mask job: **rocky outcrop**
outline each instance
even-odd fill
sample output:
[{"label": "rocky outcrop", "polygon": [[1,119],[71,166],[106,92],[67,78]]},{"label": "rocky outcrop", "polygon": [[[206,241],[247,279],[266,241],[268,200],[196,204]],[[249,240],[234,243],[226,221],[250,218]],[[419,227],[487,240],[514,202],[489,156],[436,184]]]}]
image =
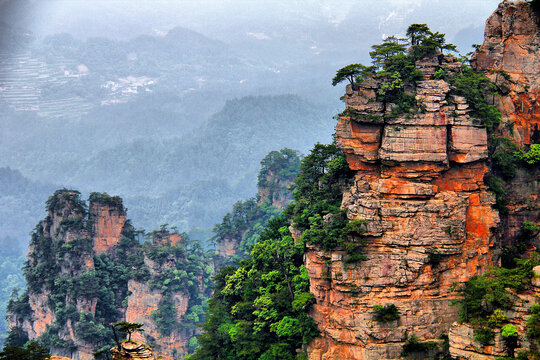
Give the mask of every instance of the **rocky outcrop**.
[{"label": "rocky outcrop", "polygon": [[[76,334],[74,318],[65,319],[65,314],[58,315],[59,308],[72,309],[78,314],[95,314],[99,294],[74,294],[67,291],[67,283],[81,279],[81,287],[95,288],[98,284],[84,283],[85,276],[95,270],[94,257],[96,253],[103,253],[109,249],[103,246],[103,240],[110,236],[116,236],[118,240],[125,224],[125,215],[120,197],[115,199],[118,203],[114,206],[90,201],[90,215],[86,210],[86,206],[76,191],[58,190],[48,201],[48,216],[37,226],[30,245],[28,259],[29,271],[27,271],[29,314],[9,314],[8,323],[9,328],[20,327],[27,333],[30,339],[36,339],[56,328],[57,342],[49,345],[52,355],[67,356],[75,360],[89,360],[94,358],[95,347]],[[116,229],[117,234],[106,233],[106,226]],[[59,318],[61,318],[62,326],[58,327]],[[115,216],[119,211],[124,216]],[[66,344],[65,348],[59,344]]]},{"label": "rocky outcrop", "polygon": [[152,360],[157,358],[154,355],[151,347],[142,342],[134,341],[130,341],[126,342],[123,342],[115,347],[111,348],[111,352],[113,360]]},{"label": "rocky outcrop", "polygon": [[258,175],[258,181],[257,185],[258,191],[256,198],[234,204],[231,212],[225,215],[221,224],[216,225],[214,231],[216,235],[214,239],[217,246],[216,253],[218,257],[216,261],[216,266],[231,265],[238,259],[249,255],[249,247],[253,244],[255,236],[260,233],[269,219],[284,209],[293,199],[291,187],[300,170],[300,157],[297,151],[289,149],[281,149],[283,150],[270,152],[261,162],[262,167]]},{"label": "rocky outcrop", "polygon": [[[172,360],[175,354],[182,355],[188,351],[188,340],[196,334],[195,319],[187,325],[184,318],[195,295],[195,304],[199,304],[209,291],[202,285],[211,275],[205,268],[211,261],[192,260],[181,235],[164,229],[153,232],[152,243],[141,245],[135,237],[134,229],[126,218],[126,212],[120,198],[96,193],[90,195],[88,211],[78,192],[67,190],[58,190],[48,201],[48,214],[44,221],[40,222],[33,233],[25,274],[29,288],[8,312],[8,327],[19,328],[32,340],[38,339],[46,345],[54,356],[66,356],[74,360],[89,360],[94,358],[94,352],[114,340],[108,326],[119,321],[143,323],[146,337],[138,339],[153,345],[163,359]],[[173,328],[163,332],[161,324],[164,320],[158,319],[159,307],[166,299],[171,301],[169,310],[174,318]],[[168,284],[174,285],[175,289],[167,289]],[[167,324],[172,324],[171,319],[166,319]],[[120,351],[117,355],[128,356]]]},{"label": "rocky outcrop", "polygon": [[89,220],[92,225],[92,230],[94,242],[94,250],[97,255],[105,253],[120,241],[122,231],[126,222],[126,212],[123,206],[122,201],[119,197],[100,197],[96,196],[90,201],[89,208]]},{"label": "rocky outcrop", "polygon": [[271,170],[269,170],[264,174],[259,174],[264,176],[264,179],[260,179],[258,185],[258,203],[261,204],[267,200],[270,202],[273,207],[282,210],[292,201],[292,193],[290,189],[294,179],[292,178],[281,178]]},{"label": "rocky outcrop", "polygon": [[[442,54],[422,61],[418,66],[424,73],[425,80],[419,82],[414,92],[419,110],[413,114],[403,114],[396,117],[384,117],[393,104],[377,104],[372,82],[355,91],[348,88],[345,97],[346,106],[357,111],[357,117],[341,117],[336,128],[337,142],[344,150],[351,169],[357,170],[354,185],[344,195],[342,205],[350,219],[367,220],[365,237],[368,241],[364,250],[367,260],[348,265],[346,251],[325,251],[311,246],[306,255],[306,266],[310,274],[311,290],[317,300],[312,313],[323,335],[309,346],[310,359],[399,359],[405,340],[414,335],[423,340],[438,341],[457,318],[457,308],[451,305],[458,295],[450,291],[454,282],[463,282],[492,264],[493,229],[499,224],[498,212],[493,210],[494,198],[483,183],[488,155],[486,129],[468,114],[468,104],[464,98],[450,94],[450,86],[443,80],[433,80],[434,66],[450,71],[459,66],[455,59]],[[394,304],[399,310],[399,320],[383,323],[374,320],[374,306]]]},{"label": "rocky outcrop", "polygon": [[[350,264],[345,250],[324,251],[316,246],[310,246],[304,258],[316,302],[311,314],[319,326],[322,336],[311,343],[308,350],[310,359],[400,359],[404,342],[413,335],[424,341],[439,341],[440,336],[450,333],[451,354],[464,359],[492,359],[503,352],[500,344],[480,349],[472,345],[471,331],[467,326],[456,324],[458,308],[451,303],[460,297],[451,288],[485,271],[489,265],[497,265],[496,236],[501,222],[498,211],[494,209],[495,199],[483,181],[490,167],[488,133],[480,120],[472,117],[466,98],[453,94],[450,84],[434,78],[436,71],[452,72],[461,66],[456,58],[440,54],[416,62],[425,79],[413,85],[405,84],[405,91],[417,100],[416,111],[393,116],[394,104],[377,101],[376,93],[381,80],[369,79],[357,88],[346,87],[345,102],[349,112],[340,118],[336,127],[337,143],[345,152],[350,169],[356,170],[354,185],[343,195],[342,208],[347,210],[349,219],[367,220],[365,236],[367,243],[363,250],[367,260]],[[514,139],[520,144],[531,144],[538,124],[538,63],[538,32],[529,3],[504,1],[486,24],[486,42],[476,57],[476,67],[489,70],[493,80],[501,82],[506,70],[510,75],[507,95],[495,99],[503,114],[502,133],[509,121],[515,123]],[[512,217],[518,207],[527,208],[538,223],[538,182],[518,171],[515,197],[510,202],[510,223],[521,224],[525,216]],[[398,307],[399,319],[386,322],[375,321],[375,305],[392,305]],[[523,308],[521,319],[528,309]]]},{"label": "rocky outcrop", "polygon": [[236,254],[238,250],[237,250],[241,241],[243,234],[239,233],[234,236],[228,236],[221,239],[217,243],[216,254],[223,258],[227,258],[232,256]]},{"label": "rocky outcrop", "polygon": [[494,13],[490,16],[486,22],[484,42],[475,55],[474,64],[479,69],[488,71],[488,76],[499,86],[505,90],[506,95],[493,98],[503,115],[502,125],[499,131],[519,144],[540,143],[540,82],[539,78],[540,60],[538,53],[540,48],[539,21],[539,15],[534,12],[530,3],[523,0],[502,2]]},{"label": "rocky outcrop", "polygon": [[489,344],[482,344],[474,340],[474,327],[466,323],[454,323],[450,328],[448,336],[449,340],[449,352],[455,359],[462,360],[493,360],[497,357],[502,357],[509,356],[514,357],[519,351],[530,350],[532,345],[527,335],[527,321],[530,316],[529,310],[532,304],[536,302],[537,297],[540,292],[540,288],[536,286],[531,289],[522,293],[514,293],[513,296],[514,307],[510,310],[505,311],[505,316],[508,320],[508,323],[514,325],[516,328],[518,336],[516,343],[516,348],[510,348],[501,333],[501,328],[493,328],[494,338]]},{"label": "rocky outcrop", "polygon": [[[503,91],[492,99],[502,114],[501,123],[494,135],[511,139],[518,146],[526,149],[527,145],[540,143],[540,68],[540,21],[539,14],[534,12],[529,2],[519,1],[503,1],[486,22],[485,40],[473,58],[473,64],[479,69],[486,71],[489,78]],[[449,335],[450,353],[458,359],[494,359],[498,356],[514,356],[518,349],[529,349],[529,340],[526,336],[526,322],[529,316],[529,309],[540,293],[535,277],[532,289],[524,293],[515,294],[513,310],[506,311],[506,316],[517,329],[519,348],[510,354],[502,336],[497,332],[493,343],[483,346],[474,340],[472,327],[466,324],[455,324],[451,327]],[[505,189],[508,209],[500,224],[501,246],[511,246],[522,241],[522,224],[526,221],[537,224],[540,220],[540,186],[538,182],[540,171],[539,167],[517,168],[515,177],[506,181]],[[527,240],[529,244],[528,251],[536,250],[540,245],[540,239],[537,233]],[[535,268],[538,277],[539,268]]]},{"label": "rocky outcrop", "polygon": [[[498,135],[511,139],[520,146],[540,143],[540,55],[540,38],[539,15],[533,11],[530,3],[523,1],[504,1],[486,21],[485,40],[474,58],[476,67],[487,72],[489,76],[505,93],[494,97],[494,101],[502,115],[502,121],[497,131]],[[537,180],[540,176],[540,172],[537,168],[517,169],[517,175],[506,187],[509,212],[503,223],[504,239],[509,243],[519,235],[521,225],[524,221],[539,222],[538,208],[540,210],[540,186]],[[540,245],[538,237],[535,245]]]},{"label": "rocky outcrop", "polygon": [[[125,314],[125,321],[133,323],[140,323],[144,325],[145,331],[143,335],[136,333],[133,337],[143,341],[149,341],[146,339],[154,339],[153,343],[159,352],[161,358],[165,360],[173,360],[176,353],[181,354],[187,353],[188,347],[188,340],[197,333],[192,329],[184,329],[180,326],[174,327],[168,334],[163,334],[160,330],[159,324],[155,320],[155,314],[158,310],[160,304],[164,298],[164,294],[161,288],[156,288],[146,281],[138,281],[133,279],[128,281],[128,290],[130,294]],[[170,296],[175,310],[174,312],[175,320],[179,325],[183,320],[183,316],[187,313],[190,295],[186,290],[176,292]],[[176,261],[180,260],[171,255],[161,264],[154,261],[145,256],[144,260],[151,277],[157,277],[164,272],[168,271],[174,271]],[[153,244],[159,246],[164,244],[173,245],[178,245],[181,238],[178,234],[174,233],[170,234],[167,230],[155,231],[153,237]]]}]

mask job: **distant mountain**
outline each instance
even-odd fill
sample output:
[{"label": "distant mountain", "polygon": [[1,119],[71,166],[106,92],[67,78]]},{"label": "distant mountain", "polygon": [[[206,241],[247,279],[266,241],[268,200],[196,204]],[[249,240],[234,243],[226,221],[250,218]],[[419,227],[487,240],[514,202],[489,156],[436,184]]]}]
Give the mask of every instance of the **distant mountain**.
[{"label": "distant mountain", "polygon": [[[293,64],[285,57],[278,61],[271,57],[258,56],[237,46],[232,46],[187,29],[176,26],[163,36],[144,35],[125,41],[96,38],[80,40],[68,34],[56,34],[35,42],[30,51],[20,53],[0,54],[0,166],[16,167],[32,178],[61,183],[77,171],[80,163],[90,156],[140,138],[147,140],[181,137],[196,129],[229,100],[252,94],[297,93],[315,103],[320,104],[325,114],[336,112],[340,105],[331,94],[340,90],[331,87],[329,82],[335,67],[324,62],[313,64]],[[254,42],[250,49],[258,48]],[[293,57],[299,57],[298,50]]]},{"label": "distant mountain", "polygon": [[81,163],[69,182],[75,184],[91,184],[97,189],[123,195],[135,225],[148,228],[160,226],[154,222],[159,219],[165,223],[179,226],[184,230],[197,226],[208,227],[217,222],[236,200],[249,197],[256,192],[256,175],[263,157],[272,150],[289,147],[305,152],[316,142],[329,142],[334,124],[330,114],[297,96],[291,95],[249,97],[228,101],[221,111],[215,114],[197,130],[186,136],[164,141],[141,139],[103,151]]}]

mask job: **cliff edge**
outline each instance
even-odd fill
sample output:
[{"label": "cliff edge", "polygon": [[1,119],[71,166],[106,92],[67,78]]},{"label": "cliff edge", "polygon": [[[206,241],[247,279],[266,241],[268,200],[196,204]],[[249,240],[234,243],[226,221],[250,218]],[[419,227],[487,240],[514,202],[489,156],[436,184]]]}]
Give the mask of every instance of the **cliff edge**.
[{"label": "cliff edge", "polygon": [[[380,99],[382,81],[376,77],[369,77],[354,88],[349,85],[344,97],[347,110],[339,119],[336,128],[337,143],[345,152],[350,168],[356,171],[354,185],[344,194],[342,205],[351,220],[367,220],[365,261],[349,264],[345,250],[326,251],[317,246],[309,246],[305,258],[316,303],[311,313],[321,332],[321,337],[310,343],[309,359],[397,359],[402,356],[403,346],[412,339],[438,344],[458,319],[459,307],[452,304],[462,295],[452,291],[454,287],[498,264],[501,245],[511,243],[510,235],[526,218],[538,223],[538,174],[537,169],[519,170],[513,184],[520,194],[509,195],[508,213],[502,217],[506,227],[501,227],[501,217],[496,207],[496,198],[483,179],[492,171],[493,136],[508,135],[509,122],[516,126],[512,138],[518,146],[537,142],[539,69],[538,23],[529,3],[504,1],[486,23],[486,40],[473,60],[476,67],[488,71],[488,76],[498,84],[499,94],[491,99],[502,113],[499,127],[483,122],[465,96],[460,95],[452,81],[461,70],[458,58],[438,52],[416,60],[415,67],[422,72],[422,79],[404,84],[404,92],[416,102],[413,110],[395,116],[397,104]],[[380,318],[385,311],[392,316]]]}]

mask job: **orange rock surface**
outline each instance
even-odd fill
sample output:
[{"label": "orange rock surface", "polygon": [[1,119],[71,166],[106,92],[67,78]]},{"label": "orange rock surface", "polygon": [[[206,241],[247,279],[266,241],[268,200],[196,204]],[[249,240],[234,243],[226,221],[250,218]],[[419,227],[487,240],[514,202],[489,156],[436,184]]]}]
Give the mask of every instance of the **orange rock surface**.
[{"label": "orange rock surface", "polygon": [[[416,64],[424,73],[424,80],[418,84],[415,94],[418,103],[426,112],[402,116],[373,123],[373,119],[382,118],[388,110],[368,97],[375,98],[374,83],[363,84],[358,91],[347,90],[345,98],[346,106],[357,110],[365,116],[340,118],[336,127],[337,143],[346,153],[350,168],[357,171],[354,185],[344,195],[342,207],[347,210],[350,219],[367,220],[365,255],[367,260],[352,264],[346,264],[346,251],[324,251],[314,246],[307,251],[305,264],[310,275],[311,291],[317,300],[311,313],[321,330],[321,337],[310,344],[308,351],[310,360],[347,359],[399,359],[405,341],[414,334],[421,340],[438,341],[439,336],[448,332],[453,322],[457,320],[457,307],[451,305],[459,296],[449,290],[455,281],[464,282],[493,264],[493,230],[499,223],[498,212],[492,208],[495,200],[482,181],[487,170],[487,130],[468,115],[468,104],[464,98],[450,95],[450,86],[444,81],[431,77],[438,67],[452,71],[459,65],[453,58],[440,54]],[[400,313],[399,319],[388,324],[374,321],[374,305],[396,305]],[[433,254],[440,256],[440,262],[431,262]]]},{"label": "orange rock surface", "polygon": [[106,252],[120,241],[121,233],[126,220],[126,213],[121,201],[115,206],[98,202],[91,202],[89,206],[90,220],[93,224],[94,251],[99,255]]},{"label": "orange rock surface", "polygon": [[[451,333],[455,356],[471,359],[492,359],[502,352],[494,348],[470,353],[470,333],[456,325],[458,308],[451,303],[460,296],[450,290],[455,282],[462,283],[496,264],[495,233],[501,222],[498,212],[494,209],[495,199],[484,183],[484,177],[489,171],[487,130],[471,116],[466,98],[450,94],[450,87],[444,80],[433,80],[433,73],[441,68],[452,72],[460,66],[456,59],[440,54],[416,63],[425,77],[414,90],[417,103],[426,111],[410,115],[403,115],[390,119],[383,117],[392,105],[375,101],[378,80],[369,80],[356,91],[348,87],[345,96],[346,107],[356,110],[360,115],[340,118],[336,127],[337,143],[345,152],[349,166],[356,174],[354,185],[344,194],[342,205],[350,219],[367,220],[365,238],[368,242],[363,251],[368,260],[346,264],[347,253],[342,250],[326,251],[311,245],[304,260],[310,276],[311,291],[317,299],[311,313],[322,335],[309,345],[308,352],[311,360],[363,359],[399,359],[405,340],[414,334],[422,341],[438,341],[440,335]],[[515,139],[518,144],[529,144],[539,123],[538,110],[539,79],[538,30],[529,4],[524,1],[504,1],[486,23],[486,41],[476,59],[476,66],[483,69],[507,71],[511,77],[508,95],[496,99],[503,114],[503,122],[515,122]],[[519,170],[514,184],[517,190],[510,202],[510,221],[520,225],[524,216],[512,217],[514,211],[527,204],[538,217],[538,183]],[[374,305],[396,305],[400,313],[399,319],[384,324],[374,320]],[[496,81],[501,81],[501,72],[492,71],[490,76]],[[501,133],[510,126],[501,125]],[[441,261],[433,261],[434,253]]]},{"label": "orange rock surface", "polygon": [[[540,58],[538,54],[540,46],[540,37],[538,33],[538,19],[531,7],[526,1],[520,0],[515,2],[508,1],[501,3],[496,11],[486,20],[485,40],[476,55],[475,60],[477,68],[489,71],[488,75],[495,83],[508,89],[507,95],[495,97],[496,104],[503,114],[502,123],[499,131],[519,144],[530,144],[534,142],[532,136],[534,132],[540,130]],[[505,128],[511,128],[504,124],[514,123],[512,132]],[[502,71],[509,75],[509,79],[506,79]]]}]

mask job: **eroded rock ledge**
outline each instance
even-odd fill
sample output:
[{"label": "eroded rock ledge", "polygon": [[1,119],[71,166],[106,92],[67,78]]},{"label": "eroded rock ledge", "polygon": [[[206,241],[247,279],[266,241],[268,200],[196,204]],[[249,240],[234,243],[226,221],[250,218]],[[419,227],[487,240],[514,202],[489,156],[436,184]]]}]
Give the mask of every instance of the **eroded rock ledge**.
[{"label": "eroded rock ledge", "polygon": [[[355,116],[341,116],[336,127],[337,144],[345,151],[350,168],[357,171],[354,184],[344,196],[342,208],[347,210],[349,218],[367,220],[367,245],[364,250],[367,261],[346,265],[346,251],[325,251],[315,246],[308,249],[305,262],[310,275],[311,291],[317,300],[311,313],[319,326],[322,336],[311,343],[308,350],[310,359],[400,359],[403,343],[413,334],[423,341],[440,341],[440,336],[450,333],[451,354],[463,359],[492,359],[503,352],[475,349],[472,345],[472,333],[465,327],[453,324],[458,318],[458,307],[451,304],[459,295],[451,291],[453,282],[463,283],[497,261],[494,245],[494,234],[500,222],[498,211],[493,209],[494,197],[483,182],[489,165],[487,132],[480,120],[472,116],[465,98],[451,94],[451,86],[443,80],[435,79],[434,74],[439,68],[451,73],[460,66],[455,58],[440,54],[416,63],[425,78],[404,90],[416,98],[419,112],[390,117],[394,105],[377,102],[376,92],[380,84],[374,79],[366,81],[354,90],[349,85],[345,97],[346,108],[354,109]],[[515,141],[519,144],[529,144],[540,119],[538,112],[538,29],[530,5],[524,1],[504,1],[487,21],[485,51],[477,55],[477,67],[495,72],[490,73],[492,80],[504,82],[501,69],[510,73],[509,93],[495,100],[503,116],[503,124],[498,131],[504,136],[505,122],[511,121],[516,123]],[[374,305],[396,304],[400,314],[399,319],[384,324],[374,320]],[[522,194],[524,204],[539,201],[530,189]],[[520,188],[535,186],[522,184]]]},{"label": "eroded rock ledge", "polygon": [[[323,336],[310,345],[310,359],[399,359],[403,344],[413,334],[423,340],[439,340],[440,335],[446,334],[457,317],[457,307],[450,304],[458,297],[450,289],[454,281],[463,282],[493,264],[491,249],[493,242],[491,229],[497,226],[500,218],[493,208],[494,198],[483,183],[488,153],[486,128],[478,120],[470,116],[466,98],[450,95],[450,85],[443,80],[435,80],[432,75],[439,67],[451,71],[461,65],[452,57],[440,54],[416,64],[426,78],[409,91],[416,97],[419,110],[416,114],[404,114],[387,119],[393,105],[376,102],[376,81],[367,82],[354,92],[349,86],[345,99],[347,107],[356,110],[360,116],[339,118],[336,130],[338,144],[344,149],[351,169],[357,170],[354,186],[344,195],[342,207],[348,210],[349,218],[367,220],[367,245],[365,249],[367,260],[353,265],[345,264],[346,251],[327,252],[313,247],[307,252],[306,263],[311,279],[311,290],[317,300],[313,313]],[[401,318],[390,323],[380,323],[374,320],[373,305],[396,304]],[[442,259],[436,264],[430,259],[436,254]]]}]

